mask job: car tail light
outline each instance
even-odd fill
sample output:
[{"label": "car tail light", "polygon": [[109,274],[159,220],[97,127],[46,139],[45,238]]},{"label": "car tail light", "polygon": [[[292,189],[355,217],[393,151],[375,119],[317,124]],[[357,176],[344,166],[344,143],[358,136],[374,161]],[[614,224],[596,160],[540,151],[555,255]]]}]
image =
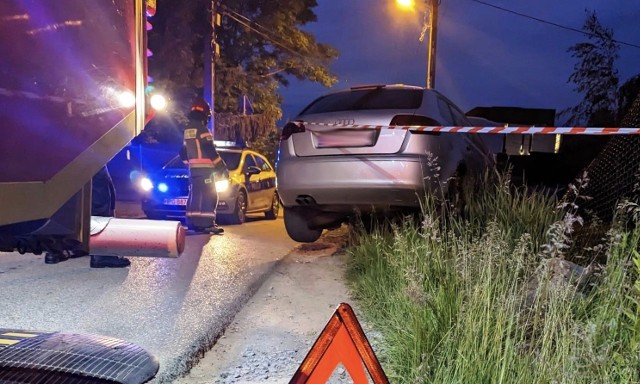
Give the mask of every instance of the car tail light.
[{"label": "car tail light", "polygon": [[[390,124],[392,126],[440,126],[441,124],[435,120],[429,117],[418,115],[395,115]],[[426,131],[412,131],[412,133],[417,134],[421,134],[440,135],[440,132]]]},{"label": "car tail light", "polygon": [[280,140],[281,141],[287,140],[291,135],[295,133],[304,132],[305,128],[302,122],[288,122],[283,128]]}]

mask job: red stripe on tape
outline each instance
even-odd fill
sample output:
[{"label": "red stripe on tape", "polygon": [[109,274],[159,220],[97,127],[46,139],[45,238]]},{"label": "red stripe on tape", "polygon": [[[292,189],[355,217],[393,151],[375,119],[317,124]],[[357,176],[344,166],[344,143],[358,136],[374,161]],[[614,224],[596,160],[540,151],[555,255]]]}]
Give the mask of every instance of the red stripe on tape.
[{"label": "red stripe on tape", "polygon": [[536,134],[534,135],[547,134],[592,135],[605,135],[622,134],[626,135],[633,134],[640,134],[640,128],[589,127],[541,127],[531,126],[511,127],[505,126],[497,127],[493,126],[487,127],[472,126],[468,127],[458,126],[407,126],[361,125],[354,124],[346,125],[327,123],[298,121],[298,123],[319,126],[332,127],[338,129],[344,129],[348,128],[355,129],[393,129],[413,131],[448,132],[456,133],[458,132],[479,133],[502,134]]}]

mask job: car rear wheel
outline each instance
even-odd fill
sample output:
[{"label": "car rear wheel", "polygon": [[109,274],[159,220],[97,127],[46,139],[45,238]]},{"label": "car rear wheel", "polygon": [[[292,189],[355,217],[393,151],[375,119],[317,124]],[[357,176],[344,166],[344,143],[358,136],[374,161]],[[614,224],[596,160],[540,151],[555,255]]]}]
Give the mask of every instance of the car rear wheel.
[{"label": "car rear wheel", "polygon": [[322,234],[322,229],[310,229],[304,214],[304,211],[296,207],[290,207],[292,208],[284,207],[284,222],[286,230],[291,239],[298,242],[309,243],[315,242]]},{"label": "car rear wheel", "polygon": [[274,192],[272,199],[272,203],[271,206],[269,210],[265,212],[265,215],[266,219],[270,220],[274,220],[278,218],[280,206],[278,193]]},{"label": "car rear wheel", "polygon": [[246,221],[247,201],[247,197],[245,192],[242,189],[238,194],[235,205],[234,212],[230,216],[230,220],[229,220],[231,224],[241,224]]}]

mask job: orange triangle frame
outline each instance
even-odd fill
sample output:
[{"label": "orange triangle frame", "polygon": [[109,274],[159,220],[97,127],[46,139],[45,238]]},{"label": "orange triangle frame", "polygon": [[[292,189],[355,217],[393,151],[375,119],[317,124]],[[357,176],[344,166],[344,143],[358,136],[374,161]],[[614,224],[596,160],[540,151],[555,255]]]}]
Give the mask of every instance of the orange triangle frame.
[{"label": "orange triangle frame", "polygon": [[345,303],[341,303],[336,310],[289,383],[290,384],[319,384],[326,383],[337,366],[342,363],[355,384],[368,384],[368,379],[365,367],[374,384],[389,384],[388,379],[374,353],[351,307]]}]

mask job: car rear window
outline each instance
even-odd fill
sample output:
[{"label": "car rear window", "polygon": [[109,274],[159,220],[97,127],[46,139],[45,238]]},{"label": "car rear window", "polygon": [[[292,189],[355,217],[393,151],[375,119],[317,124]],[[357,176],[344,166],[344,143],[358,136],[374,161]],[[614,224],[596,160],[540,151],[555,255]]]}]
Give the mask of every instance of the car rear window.
[{"label": "car rear window", "polygon": [[372,89],[360,89],[337,93],[324,96],[317,99],[299,114],[312,114],[356,110],[404,109],[418,109],[422,103],[423,91],[419,89],[395,89],[376,88]]},{"label": "car rear window", "polygon": [[227,169],[232,170],[237,169],[239,165],[241,157],[241,153],[239,152],[228,152],[218,151],[218,152],[227,166]]}]

